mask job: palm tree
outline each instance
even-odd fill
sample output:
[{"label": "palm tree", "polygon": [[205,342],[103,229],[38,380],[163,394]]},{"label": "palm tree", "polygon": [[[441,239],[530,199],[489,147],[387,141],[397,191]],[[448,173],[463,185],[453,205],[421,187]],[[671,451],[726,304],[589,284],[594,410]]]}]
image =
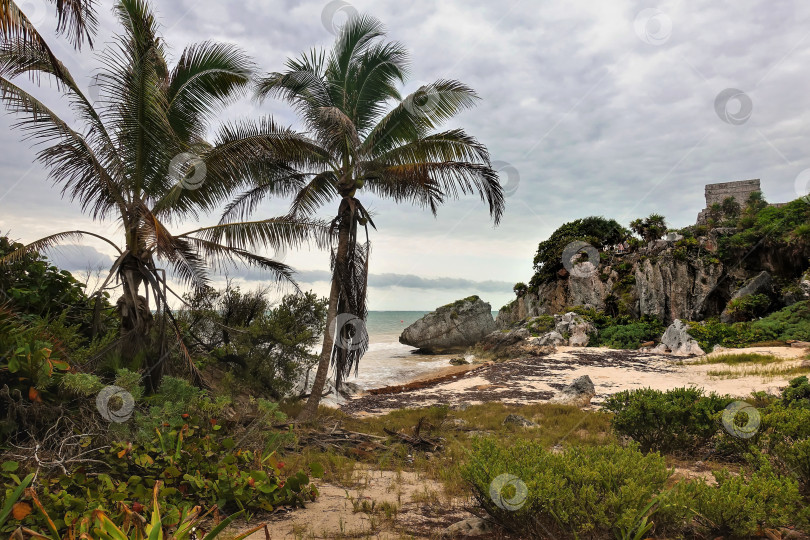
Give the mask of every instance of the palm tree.
[{"label": "palm tree", "polygon": [[326,333],[310,397],[299,418],[305,420],[315,415],[331,363],[335,368],[337,388],[356,366],[366,349],[367,341],[362,322],[366,317],[366,292],[369,248],[368,225],[374,226],[370,214],[356,196],[362,190],[399,202],[410,202],[434,212],[446,199],[476,193],[489,205],[490,214],[497,225],[504,208],[503,192],[485,146],[461,129],[437,131],[439,125],[475,103],[478,98],[472,89],[457,81],[442,80],[423,86],[403,99],[396,87],[407,79],[408,55],[402,44],[384,41],[385,33],[380,21],[364,15],[347,21],[330,51],[315,51],[287,60],[286,71],[269,74],[258,82],[257,95],[260,99],[270,96],[280,97],[290,103],[300,115],[315,146],[307,164],[299,162],[300,156],[294,156],[286,163],[300,173],[287,179],[277,178],[252,187],[229,205],[223,219],[250,213],[265,194],[278,194],[279,186],[304,181],[293,198],[289,216],[297,218],[310,216],[332,200],[340,201],[331,226],[337,231],[337,245],[332,248],[332,279],[327,323],[334,330]]},{"label": "palm tree", "polygon": [[639,235],[647,243],[660,239],[667,231],[667,225],[664,216],[654,213],[643,219],[635,219],[630,224],[631,230]]},{"label": "palm tree", "polygon": [[[105,241],[119,253],[100,292],[115,278],[123,287],[117,305],[122,325],[122,355],[131,361],[138,354],[145,366],[147,389],[156,390],[161,378],[163,360],[166,356],[165,320],[174,321],[168,302],[169,287],[159,261],[166,263],[184,286],[203,287],[208,280],[207,268],[239,263],[258,266],[280,280],[292,280],[289,266],[252,252],[260,245],[279,249],[311,240],[327,246],[330,232],[326,224],[290,217],[260,221],[223,223],[176,234],[168,231],[173,223],[194,220],[220,206],[240,184],[274,176],[284,169],[274,157],[278,152],[288,156],[312,152],[312,144],[266,119],[253,124],[244,122],[221,126],[213,144],[204,139],[210,123],[222,106],[247,88],[254,66],[237,46],[207,42],[186,47],[173,69],[167,65],[164,41],[158,36],[156,19],[145,0],[118,0],[114,9],[123,30],[115,45],[104,50],[102,67],[96,76],[101,97],[92,105],[63,64],[53,65],[44,49],[29,47],[21,37],[0,45],[0,95],[7,109],[21,119],[15,125],[41,146],[36,158],[49,169],[50,177],[62,186],[63,196],[76,201],[95,220],[115,220],[122,231],[121,243],[91,232],[76,230],[49,235],[6,257],[13,258],[31,250],[40,250],[63,241],[91,237]],[[24,75],[47,76],[56,79],[81,127],[76,129],[28,92],[13,83],[12,78]],[[151,340],[154,320],[162,321],[157,345]],[[184,352],[190,371],[197,373],[189,357]],[[150,295],[154,301],[154,310],[160,317],[153,316]]]}]

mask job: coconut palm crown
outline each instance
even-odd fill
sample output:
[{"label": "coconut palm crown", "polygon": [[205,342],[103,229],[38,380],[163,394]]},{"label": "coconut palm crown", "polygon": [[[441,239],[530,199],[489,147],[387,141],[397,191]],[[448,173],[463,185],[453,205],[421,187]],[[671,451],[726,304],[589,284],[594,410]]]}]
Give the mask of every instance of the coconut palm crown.
[{"label": "coconut palm crown", "polygon": [[[311,143],[267,119],[222,125],[212,143],[206,140],[207,130],[220,109],[248,87],[254,66],[247,56],[234,45],[205,42],[186,47],[174,68],[167,65],[165,45],[150,7],[144,0],[118,0],[114,9],[123,31],[101,56],[102,67],[95,76],[99,97],[92,102],[61,63],[54,64],[45,49],[28,46],[24,36],[2,42],[0,49],[0,96],[8,111],[20,119],[15,125],[40,147],[36,159],[47,167],[51,179],[62,187],[63,197],[80,202],[82,210],[96,220],[114,221],[121,232],[120,242],[89,231],[74,230],[54,234],[25,246],[24,250],[40,250],[64,241],[73,241],[89,236],[105,241],[119,253],[101,290],[114,279],[123,287],[117,306],[122,321],[122,355],[141,354],[148,389],[155,390],[161,378],[163,360],[167,354],[162,330],[158,344],[152,343],[153,310],[173,321],[167,295],[174,292],[167,286],[163,263],[184,286],[203,287],[208,280],[208,269],[239,263],[262,267],[274,279],[291,281],[292,269],[278,261],[253,253],[259,246],[280,249],[312,240],[321,245],[328,244],[329,226],[309,220],[289,217],[249,222],[228,222],[176,234],[169,232],[174,223],[194,221],[221,206],[238,186],[276,176],[287,169],[274,157],[277,152],[289,156],[312,152]],[[11,81],[16,77],[33,74],[55,78],[75,117],[65,121],[41,101]],[[187,354],[183,355],[191,372],[198,375]]]},{"label": "coconut palm crown", "polygon": [[[366,291],[369,249],[367,225],[375,225],[357,195],[364,191],[381,197],[427,208],[435,215],[441,203],[464,194],[478,194],[487,205],[496,225],[505,209],[503,192],[486,147],[462,129],[437,130],[445,121],[475,104],[478,98],[474,90],[455,80],[438,80],[403,98],[397,88],[405,82],[408,70],[408,53],[400,43],[386,41],[383,25],[373,17],[359,16],[346,22],[330,51],[314,51],[288,60],[285,71],[268,74],[257,82],[257,98],[276,97],[287,101],[297,111],[315,147],[307,163],[297,162],[298,155],[286,162],[299,173],[294,182],[305,180],[293,198],[289,215],[297,217],[311,216],[329,202],[340,201],[332,225],[338,237],[332,252],[332,278],[328,323],[334,330],[326,334],[312,394],[300,418],[310,418],[316,410],[331,364],[335,372],[337,386],[353,371],[366,349],[367,340],[361,323],[366,317]],[[264,195],[275,194],[286,181],[275,179],[260,183],[236,198],[224,214],[225,219],[251,212]],[[365,230],[365,242],[359,237]]]}]

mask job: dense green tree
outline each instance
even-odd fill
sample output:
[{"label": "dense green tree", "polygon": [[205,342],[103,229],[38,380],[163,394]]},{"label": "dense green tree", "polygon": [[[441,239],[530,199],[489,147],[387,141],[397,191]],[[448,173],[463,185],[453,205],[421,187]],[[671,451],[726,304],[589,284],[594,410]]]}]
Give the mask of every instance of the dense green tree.
[{"label": "dense green tree", "polygon": [[288,396],[296,382],[301,381],[305,373],[317,363],[319,357],[312,352],[324,331],[328,301],[311,292],[285,295],[276,306],[270,301],[268,289],[244,291],[230,283],[222,291],[208,288],[186,296],[189,308],[177,314],[180,324],[194,350],[232,369],[246,384],[276,400]]},{"label": "dense green tree", "polygon": [[548,239],[540,242],[533,261],[535,273],[530,282],[529,289],[534,291],[541,284],[556,279],[557,272],[563,268],[563,252],[569,244],[579,241],[587,243],[598,249],[623,242],[629,236],[630,232],[614,220],[598,216],[591,216],[566,223],[553,232]]}]

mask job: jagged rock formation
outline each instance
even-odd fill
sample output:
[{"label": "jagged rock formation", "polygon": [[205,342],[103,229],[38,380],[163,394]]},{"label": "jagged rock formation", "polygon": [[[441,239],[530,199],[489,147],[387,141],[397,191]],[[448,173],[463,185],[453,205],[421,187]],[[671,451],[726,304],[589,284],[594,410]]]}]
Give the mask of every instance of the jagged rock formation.
[{"label": "jagged rock formation", "polygon": [[719,261],[707,263],[704,259],[682,260],[674,257],[671,243],[662,240],[663,244],[653,246],[646,254],[636,253],[627,255],[613,264],[602,264],[591,274],[583,277],[571,276],[540,285],[536,292],[528,292],[503,308],[496,319],[499,328],[507,328],[527,318],[562,312],[570,306],[589,306],[601,311],[614,309],[625,310],[634,316],[651,315],[667,322],[680,318],[693,320],[719,314],[726,302],[723,298],[724,289],[718,290],[724,275],[724,267]]},{"label": "jagged rock formation", "polygon": [[669,351],[676,355],[683,356],[701,356],[705,354],[697,342],[688,332],[688,326],[680,320],[675,320],[667,329],[661,338],[661,343],[657,349],[663,352]]},{"label": "jagged rock formation", "polygon": [[559,404],[572,405],[582,407],[589,405],[592,399],[596,394],[594,384],[588,375],[584,375],[574,380],[568,385],[558,394],[551,399],[550,402]]},{"label": "jagged rock formation", "polygon": [[466,348],[474,344],[496,330],[490,304],[483,301],[477,296],[473,296],[442,307],[424,316],[405,329],[399,339],[400,343],[415,347],[426,352],[437,352],[452,351]]},{"label": "jagged rock formation", "polygon": [[[771,310],[783,307],[810,295],[810,276],[805,276],[803,282],[795,277],[796,270],[807,264],[804,252],[762,248],[740,258],[746,264],[724,265],[715,254],[719,237],[734,232],[726,229],[714,229],[709,236],[698,238],[699,245],[688,252],[679,245],[679,241],[659,240],[638,251],[620,256],[613,255],[585,276],[563,275],[552,281],[540,284],[536,291],[526,292],[502,308],[496,319],[498,328],[510,328],[532,317],[561,313],[574,306],[590,307],[613,314],[623,313],[638,317],[645,315],[653,316],[668,324],[677,319],[696,320],[720,316],[732,299],[752,294],[768,294],[773,300]],[[782,294],[774,284],[777,278],[783,283],[792,283],[795,294]]]}]

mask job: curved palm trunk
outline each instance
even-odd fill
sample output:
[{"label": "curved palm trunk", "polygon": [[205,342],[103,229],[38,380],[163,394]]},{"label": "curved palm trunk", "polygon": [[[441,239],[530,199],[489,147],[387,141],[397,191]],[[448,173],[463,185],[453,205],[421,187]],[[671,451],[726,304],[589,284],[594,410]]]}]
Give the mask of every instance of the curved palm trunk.
[{"label": "curved palm trunk", "polygon": [[153,318],[147,298],[139,294],[140,288],[144,281],[140,267],[142,263],[132,256],[122,263],[120,273],[123,286],[123,293],[117,303],[117,309],[121,318],[121,355],[123,360],[130,365],[140,360],[144,369],[144,380],[147,392],[154,393],[160,384],[162,376],[162,361],[155,362],[152,353],[151,333],[153,322]]},{"label": "curved palm trunk", "polygon": [[314,418],[320,402],[328,375],[334,344],[334,337],[331,328],[337,315],[337,309],[339,301],[340,289],[339,280],[337,276],[337,269],[343,267],[347,258],[350,247],[350,240],[351,220],[344,215],[339,224],[338,247],[335,257],[327,317],[327,322],[322,349],[320,356],[318,367],[309,398],[296,420],[301,421],[306,421]]}]

